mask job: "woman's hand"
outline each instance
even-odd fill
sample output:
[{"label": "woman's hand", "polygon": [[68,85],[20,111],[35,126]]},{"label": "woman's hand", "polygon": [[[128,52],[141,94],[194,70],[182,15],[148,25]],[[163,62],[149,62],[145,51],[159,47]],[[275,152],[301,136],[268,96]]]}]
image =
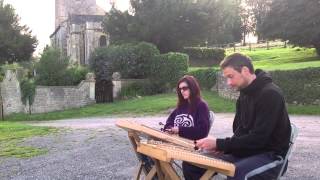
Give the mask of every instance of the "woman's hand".
[{"label": "woman's hand", "polygon": [[166,131],[164,132],[167,132],[171,134],[178,134],[179,132],[179,128],[177,127],[172,127],[164,130]]}]

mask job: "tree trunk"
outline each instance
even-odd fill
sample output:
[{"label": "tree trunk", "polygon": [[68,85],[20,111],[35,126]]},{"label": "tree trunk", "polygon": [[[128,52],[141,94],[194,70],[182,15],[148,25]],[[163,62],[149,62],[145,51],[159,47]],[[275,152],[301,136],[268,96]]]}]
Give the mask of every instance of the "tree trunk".
[{"label": "tree trunk", "polygon": [[320,56],[320,43],[316,43],[318,44],[314,44],[314,46],[316,50],[318,56]]},{"label": "tree trunk", "polygon": [[243,46],[246,46],[246,32],[243,32]]}]

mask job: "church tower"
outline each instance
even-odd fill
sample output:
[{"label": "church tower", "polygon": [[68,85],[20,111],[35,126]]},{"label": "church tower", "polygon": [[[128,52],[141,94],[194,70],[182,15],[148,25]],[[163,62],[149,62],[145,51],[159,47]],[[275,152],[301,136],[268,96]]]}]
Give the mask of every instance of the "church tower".
[{"label": "church tower", "polygon": [[72,14],[77,15],[104,15],[105,13],[100,7],[96,5],[96,0],[55,0],[55,27],[59,26],[63,21],[67,20],[68,16]]},{"label": "church tower", "polygon": [[61,23],[67,19],[67,16],[68,14],[66,10],[66,4],[65,0],[55,0],[55,28],[57,28]]},{"label": "church tower", "polygon": [[62,54],[70,58],[70,62],[74,64],[88,65],[90,56],[96,47],[106,46],[109,44],[109,39],[108,35],[104,31],[102,25],[103,19],[105,15],[105,11],[97,5],[95,0],[55,0],[55,31],[50,37],[52,44],[52,46],[60,50]]}]

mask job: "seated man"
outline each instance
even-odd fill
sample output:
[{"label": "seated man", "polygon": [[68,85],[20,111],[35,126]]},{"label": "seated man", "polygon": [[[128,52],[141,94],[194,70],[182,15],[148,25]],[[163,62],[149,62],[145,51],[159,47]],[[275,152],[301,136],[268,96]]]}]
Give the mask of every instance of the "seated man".
[{"label": "seated man", "polygon": [[250,58],[239,53],[235,53],[225,58],[220,65],[224,75],[227,79],[227,83],[241,92],[236,104],[236,112],[233,124],[233,136],[222,139],[211,137],[198,140],[196,145],[200,148],[207,150],[211,150],[219,152],[223,152],[221,158],[235,164],[236,168],[235,176],[227,178],[241,180],[251,177],[263,179],[270,179],[277,175],[279,167],[262,174],[259,168],[267,164],[272,163],[285,155],[288,149],[291,130],[290,122],[286,108],[285,101],[280,89],[272,81],[271,77],[265,72],[261,70],[256,70],[255,72]]}]

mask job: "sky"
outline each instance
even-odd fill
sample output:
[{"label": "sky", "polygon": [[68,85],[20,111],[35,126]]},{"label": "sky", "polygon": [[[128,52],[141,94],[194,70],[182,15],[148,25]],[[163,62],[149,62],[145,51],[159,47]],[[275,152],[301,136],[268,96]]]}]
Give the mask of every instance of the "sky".
[{"label": "sky", "polygon": [[[38,45],[36,51],[33,55],[39,55],[43,50],[43,49],[47,44],[50,45],[50,41],[49,36],[54,32],[55,20],[55,0],[4,0],[4,4],[11,4],[15,10],[15,13],[18,14],[21,19],[20,22],[21,25],[26,25],[32,30],[32,34],[36,36],[38,40]],[[122,10],[128,9],[128,0],[117,0],[117,7]],[[108,0],[96,0],[97,4],[106,10],[110,9],[108,2]]]}]

